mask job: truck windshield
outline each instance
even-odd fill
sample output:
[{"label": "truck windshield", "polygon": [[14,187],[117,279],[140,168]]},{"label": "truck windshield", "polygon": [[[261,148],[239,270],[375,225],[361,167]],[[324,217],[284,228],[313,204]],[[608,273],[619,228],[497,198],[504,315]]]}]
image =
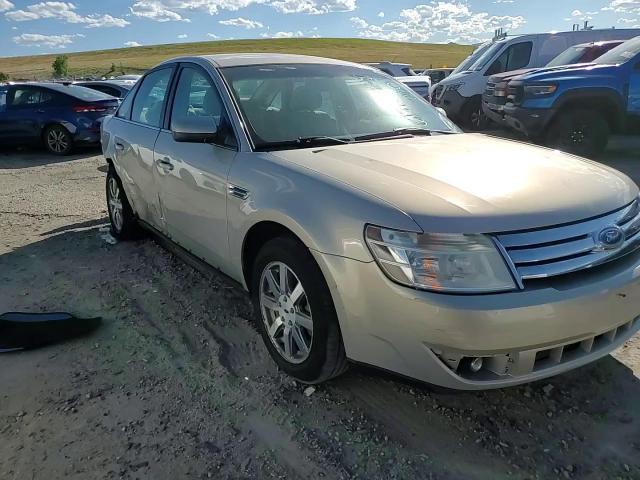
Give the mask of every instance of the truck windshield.
[{"label": "truck windshield", "polygon": [[632,39],[622,44],[606,53],[594,61],[595,64],[608,65],[616,65],[624,63],[632,59],[640,53],[640,36]]},{"label": "truck windshield", "polygon": [[560,54],[549,62],[546,66],[549,67],[553,67],[565,65],[570,65],[576,63],[583,55],[587,51],[589,47],[583,46],[572,46]]},{"label": "truck windshield", "polygon": [[500,41],[502,42],[495,42],[479,57],[476,60],[467,70],[474,71],[478,71],[483,69],[494,57],[498,52],[502,49],[506,42]]},{"label": "truck windshield", "polygon": [[369,69],[346,65],[322,64],[270,64],[222,68],[221,73],[230,87],[256,150],[271,150],[301,148],[318,142],[349,143],[355,141],[387,138],[415,134],[458,133],[459,129],[443,115],[406,86],[388,76]]},{"label": "truck windshield", "polygon": [[477,48],[464,60],[453,70],[451,74],[455,74],[462,71],[467,71],[472,64],[494,43],[491,40],[482,44]]}]

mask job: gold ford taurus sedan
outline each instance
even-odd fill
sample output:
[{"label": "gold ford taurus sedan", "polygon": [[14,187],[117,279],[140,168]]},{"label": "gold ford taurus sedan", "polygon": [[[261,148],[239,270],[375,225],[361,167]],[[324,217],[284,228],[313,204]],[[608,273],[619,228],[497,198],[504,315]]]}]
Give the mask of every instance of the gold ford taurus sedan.
[{"label": "gold ford taurus sedan", "polygon": [[131,237],[141,225],[240,282],[252,295],[257,323],[271,356],[284,371],[306,383],[320,382],[344,373],[349,361],[369,364],[430,383],[457,389],[483,389],[519,384],[563,372],[602,357],[630,338],[640,327],[640,211],[637,186],[618,171],[556,151],[477,134],[464,134],[444,115],[397,81],[366,66],[322,58],[268,54],[238,54],[177,58],[148,71],[102,128],[102,146],[109,165],[106,190],[112,233],[119,238]]}]

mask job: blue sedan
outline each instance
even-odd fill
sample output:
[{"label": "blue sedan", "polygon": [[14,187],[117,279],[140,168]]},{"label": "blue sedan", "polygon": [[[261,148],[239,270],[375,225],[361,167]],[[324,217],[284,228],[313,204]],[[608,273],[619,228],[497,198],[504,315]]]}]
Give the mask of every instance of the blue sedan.
[{"label": "blue sedan", "polygon": [[76,145],[100,144],[100,125],[104,117],[115,112],[119,104],[118,98],[87,88],[70,84],[46,83],[25,83],[0,86],[0,145],[24,145],[43,144],[52,154],[63,155],[71,153]]}]

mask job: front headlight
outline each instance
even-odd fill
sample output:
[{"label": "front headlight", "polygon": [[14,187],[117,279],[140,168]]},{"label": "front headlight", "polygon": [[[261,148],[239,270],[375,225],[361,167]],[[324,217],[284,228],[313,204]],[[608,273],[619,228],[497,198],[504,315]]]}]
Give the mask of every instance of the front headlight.
[{"label": "front headlight", "polygon": [[486,293],[512,290],[516,288],[513,278],[502,256],[490,238],[484,235],[472,234],[422,234],[392,230],[370,225],[366,227],[365,235],[367,244],[380,267],[391,279],[401,284],[416,288],[449,293]]},{"label": "front headlight", "polygon": [[551,85],[528,85],[524,87],[525,94],[528,96],[541,96],[553,94],[557,89],[557,85]]}]

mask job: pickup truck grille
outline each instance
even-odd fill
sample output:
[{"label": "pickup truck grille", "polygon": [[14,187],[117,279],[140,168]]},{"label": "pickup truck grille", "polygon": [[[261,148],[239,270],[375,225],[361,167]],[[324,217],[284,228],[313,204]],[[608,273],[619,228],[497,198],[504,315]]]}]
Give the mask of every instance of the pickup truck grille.
[{"label": "pickup truck grille", "polygon": [[[521,281],[557,276],[593,267],[614,260],[634,251],[640,247],[640,205],[637,199],[630,205],[600,217],[576,223],[560,226],[520,232],[497,234],[496,238],[511,262],[514,272]],[[613,241],[617,235],[621,237],[617,243]],[[607,233],[614,234],[607,237]]]},{"label": "pickup truck grille", "polygon": [[494,94],[496,84],[493,82],[488,82],[485,90],[485,94],[489,96],[493,96]]}]

